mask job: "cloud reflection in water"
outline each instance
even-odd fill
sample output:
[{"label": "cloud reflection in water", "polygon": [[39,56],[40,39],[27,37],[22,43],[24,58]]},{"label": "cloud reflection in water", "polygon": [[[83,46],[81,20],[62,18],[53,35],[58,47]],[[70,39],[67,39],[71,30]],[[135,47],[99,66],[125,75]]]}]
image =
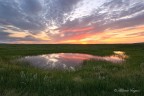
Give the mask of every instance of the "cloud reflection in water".
[{"label": "cloud reflection in water", "polygon": [[127,58],[129,57],[123,52],[121,51],[114,51],[114,55],[108,56],[96,56],[87,54],[73,53],[62,53],[48,54],[44,55],[32,56],[27,56],[23,58],[20,59],[20,61],[28,62],[32,65],[38,67],[48,69],[66,69],[75,70],[75,68],[81,66],[83,62],[83,61],[92,59],[98,61],[106,61],[114,63],[121,63]]}]

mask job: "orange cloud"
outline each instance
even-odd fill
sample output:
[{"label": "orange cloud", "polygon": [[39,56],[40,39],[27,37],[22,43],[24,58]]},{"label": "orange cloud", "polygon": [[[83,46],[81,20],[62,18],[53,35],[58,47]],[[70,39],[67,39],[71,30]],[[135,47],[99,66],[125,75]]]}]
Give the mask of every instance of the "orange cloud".
[{"label": "orange cloud", "polygon": [[57,40],[52,39],[44,32],[40,32],[40,33],[35,35],[25,32],[14,32],[10,30],[6,30],[12,34],[8,35],[11,37],[16,37],[25,38],[27,36],[31,36],[39,40],[38,42],[32,41],[19,41],[16,43],[30,43],[28,44],[45,43],[43,44],[51,43],[55,44],[58,43],[75,44],[98,44],[102,43],[106,44],[119,43],[129,43],[144,42],[144,25],[142,26],[138,26],[126,28],[118,29],[108,29],[103,32],[94,32],[94,27],[90,26],[90,27],[79,28],[73,29],[67,29],[63,30],[63,29],[59,32],[64,32],[64,33],[68,32],[72,34],[71,36],[65,37],[61,39],[63,40]]},{"label": "orange cloud", "polygon": [[108,44],[115,43],[129,43],[144,42],[144,26],[137,26],[128,28],[116,29],[108,29],[103,32],[94,33],[94,32],[92,33],[88,33],[82,34],[75,36],[71,36],[73,37],[68,38],[64,41],[59,42],[62,43],[67,43],[82,44],[95,44],[104,43]]}]

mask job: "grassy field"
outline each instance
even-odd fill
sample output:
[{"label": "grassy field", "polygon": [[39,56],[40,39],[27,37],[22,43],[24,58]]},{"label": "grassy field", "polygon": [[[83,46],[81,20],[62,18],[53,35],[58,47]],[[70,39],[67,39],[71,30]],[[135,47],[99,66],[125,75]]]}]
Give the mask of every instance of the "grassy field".
[{"label": "grassy field", "polygon": [[[13,45],[1,44],[0,47],[0,96],[144,96],[144,44],[129,44],[123,45],[125,44],[113,45]],[[35,55],[53,53],[63,53],[61,52],[70,53],[86,53],[95,55],[104,56],[113,54],[113,51],[124,51],[129,57],[124,63],[120,64],[113,64],[109,62],[99,61],[95,61],[91,60],[83,62],[83,66],[75,71],[45,70],[40,69],[32,67],[28,64],[24,64],[11,61],[20,56]]]}]

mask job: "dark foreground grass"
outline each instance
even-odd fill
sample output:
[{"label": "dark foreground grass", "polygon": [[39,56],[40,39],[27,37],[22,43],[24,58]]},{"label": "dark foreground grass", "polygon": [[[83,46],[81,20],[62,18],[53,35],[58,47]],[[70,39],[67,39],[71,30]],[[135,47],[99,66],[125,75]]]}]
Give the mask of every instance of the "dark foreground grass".
[{"label": "dark foreground grass", "polygon": [[[144,44],[132,44],[130,45],[0,45],[0,96],[144,96]],[[108,62],[96,61],[98,62],[92,60],[88,61],[84,61],[82,67],[74,71],[46,70],[35,68],[26,64],[21,64],[11,61],[19,56],[33,55],[53,53],[69,52],[72,53],[85,53],[104,56],[113,54],[113,51],[124,51],[130,57],[122,64],[113,64]]]}]

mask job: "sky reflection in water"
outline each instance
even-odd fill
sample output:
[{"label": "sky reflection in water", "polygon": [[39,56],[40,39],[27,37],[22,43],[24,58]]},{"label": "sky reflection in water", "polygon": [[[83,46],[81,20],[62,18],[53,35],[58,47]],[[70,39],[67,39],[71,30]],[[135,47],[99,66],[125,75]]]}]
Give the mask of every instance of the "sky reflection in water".
[{"label": "sky reflection in water", "polygon": [[20,61],[28,62],[32,65],[38,67],[48,69],[66,69],[75,70],[75,68],[81,66],[83,61],[92,59],[98,61],[106,61],[114,63],[121,63],[129,56],[125,55],[125,52],[119,51],[114,51],[114,54],[110,56],[96,56],[87,54],[73,53],[59,53],[49,54],[34,56],[27,56],[23,58],[20,59]]}]

